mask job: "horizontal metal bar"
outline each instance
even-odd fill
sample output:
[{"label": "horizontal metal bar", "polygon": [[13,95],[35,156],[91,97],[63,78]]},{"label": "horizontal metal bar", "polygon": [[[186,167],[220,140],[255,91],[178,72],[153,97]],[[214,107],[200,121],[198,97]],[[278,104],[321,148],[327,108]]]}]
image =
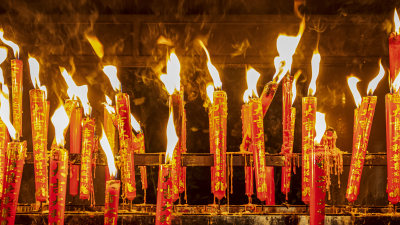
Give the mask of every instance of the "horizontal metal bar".
[{"label": "horizontal metal bar", "polygon": [[[212,154],[208,153],[185,153],[187,154],[182,154],[181,159],[182,166],[191,167],[209,167],[213,166],[214,159]],[[164,163],[165,159],[165,153],[146,153],[142,154],[134,154],[135,166],[157,166]],[[232,166],[238,166],[242,167],[251,163],[252,154],[245,154],[238,152],[227,152],[227,163],[232,162]],[[385,153],[371,153],[366,155],[364,165],[367,166],[386,166],[387,162],[386,155]],[[266,166],[284,166],[284,156],[277,154],[266,154]],[[70,163],[78,165],[80,164],[80,154],[70,154]],[[346,152],[343,156],[343,165],[348,167],[351,163],[351,154]],[[301,153],[294,153],[292,159],[296,161],[295,165],[301,166]],[[32,152],[28,152],[25,160],[27,164],[33,164],[33,156]],[[106,165],[105,157],[97,157],[97,165],[102,166]]]}]

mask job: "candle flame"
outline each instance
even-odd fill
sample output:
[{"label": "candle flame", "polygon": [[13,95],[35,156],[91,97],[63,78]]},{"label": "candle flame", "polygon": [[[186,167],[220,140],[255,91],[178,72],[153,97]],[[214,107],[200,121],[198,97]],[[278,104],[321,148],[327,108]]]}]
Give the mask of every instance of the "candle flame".
[{"label": "candle flame", "polygon": [[258,95],[257,88],[257,83],[260,76],[260,73],[255,70],[254,68],[250,67],[247,71],[246,82],[247,80],[248,89],[250,93],[248,93],[252,96],[259,97]]},{"label": "candle flame", "polygon": [[96,54],[100,59],[102,59],[104,55],[104,52],[103,47],[101,43],[96,36],[88,34],[85,34],[85,36],[88,41],[92,47]]},{"label": "candle flame", "polygon": [[398,14],[396,8],[394,11],[394,19],[395,33],[398,34],[400,33],[400,22]]},{"label": "candle flame", "polygon": [[5,124],[12,139],[15,140],[16,138],[16,131],[10,120],[10,112],[9,95],[9,91],[7,85],[3,84],[2,87],[2,91],[0,95],[0,117],[4,124]]},{"label": "candle flame", "polygon": [[378,75],[373,79],[370,82],[367,89],[367,93],[370,95],[372,95],[376,88],[379,83],[384,76],[385,72],[385,71],[382,65],[381,60],[379,60],[379,67],[380,67]]},{"label": "candle flame", "polygon": [[316,112],[316,120],[315,127],[316,135],[314,141],[319,144],[320,144],[321,141],[327,127],[325,119],[325,115],[324,113]]},{"label": "candle flame", "polygon": [[[7,57],[7,53],[8,51],[6,47],[0,47],[0,64],[4,62]],[[4,84],[4,80],[3,71],[0,67],[0,84]]]},{"label": "candle flame", "polygon": [[103,150],[106,155],[109,172],[111,177],[115,177],[117,173],[117,169],[116,169],[114,157],[112,152],[110,144],[104,130],[104,128],[102,128],[102,136],[100,140],[100,144]]},{"label": "candle flame", "polygon": [[111,114],[115,114],[115,109],[112,105],[112,100],[106,95],[105,94],[106,102],[104,103],[103,104],[110,115]]},{"label": "candle flame", "polygon": [[301,73],[301,71],[298,71],[294,76],[294,78],[292,84],[292,106],[296,98],[297,94],[297,89],[296,84],[299,77]]},{"label": "candle flame", "polygon": [[400,72],[399,72],[396,77],[392,84],[392,87],[395,93],[396,92],[399,90],[400,84]]},{"label": "candle flame", "polygon": [[169,116],[167,127],[167,147],[165,159],[165,163],[169,163],[172,159],[175,147],[178,142],[178,137],[176,133],[174,124],[173,119],[173,113],[170,113]]},{"label": "candle flame", "polygon": [[316,49],[313,54],[311,62],[312,70],[312,76],[308,89],[308,95],[310,96],[314,96],[316,92],[316,84],[317,78],[319,74],[320,65],[321,57],[318,51],[318,49]]},{"label": "candle flame", "polygon": [[14,53],[15,58],[19,58],[19,52],[20,50],[18,45],[11,41],[4,38],[4,32],[3,28],[0,28],[0,40],[6,45],[12,48]]},{"label": "candle flame", "polygon": [[213,103],[213,98],[214,88],[213,84],[209,84],[208,86],[207,84],[206,92],[207,90],[207,95],[212,105]]},{"label": "candle flame", "polygon": [[103,67],[103,71],[109,79],[109,80],[114,91],[121,91],[121,84],[117,76],[117,68],[115,66],[111,65],[108,65]]},{"label": "candle flame", "polygon": [[204,50],[207,56],[207,66],[210,74],[212,78],[214,83],[214,87],[217,88],[221,89],[222,87],[222,83],[220,79],[219,73],[215,66],[212,64],[209,53],[203,42],[200,39],[199,42],[201,46]]},{"label": "candle flame", "polygon": [[29,57],[28,61],[30,72],[31,80],[34,87],[34,88],[38,88],[43,91],[44,91],[45,95],[46,100],[47,98],[47,89],[44,85],[42,86],[40,82],[39,75],[39,67],[40,69],[39,63],[36,59],[30,56]]},{"label": "candle flame", "polygon": [[139,123],[134,117],[131,112],[130,117],[131,121],[131,125],[136,132],[140,132],[141,131],[141,127]]},{"label": "candle flame", "polygon": [[74,99],[74,97],[77,97],[81,102],[81,104],[84,110],[84,114],[87,116],[90,115],[91,109],[88,98],[88,87],[87,85],[77,86],[73,80],[71,76],[66,70],[65,68],[61,67],[60,66],[60,70],[63,77],[68,86],[68,88],[67,93],[70,99]]},{"label": "candle flame", "polygon": [[174,52],[171,52],[169,59],[168,58],[166,69],[167,67],[167,73],[165,74],[160,75],[160,79],[163,83],[169,95],[171,95],[176,91],[180,92],[180,63],[178,58]]},{"label": "candle flame", "polygon": [[357,107],[358,108],[361,104],[362,98],[357,88],[357,84],[360,80],[356,77],[352,75],[347,79],[348,85],[354,98],[355,103]]},{"label": "candle flame", "polygon": [[52,123],[55,129],[55,136],[56,142],[58,146],[64,146],[65,142],[64,141],[64,131],[68,126],[69,122],[69,118],[65,110],[63,105],[60,105],[55,111],[52,117],[51,118]]}]

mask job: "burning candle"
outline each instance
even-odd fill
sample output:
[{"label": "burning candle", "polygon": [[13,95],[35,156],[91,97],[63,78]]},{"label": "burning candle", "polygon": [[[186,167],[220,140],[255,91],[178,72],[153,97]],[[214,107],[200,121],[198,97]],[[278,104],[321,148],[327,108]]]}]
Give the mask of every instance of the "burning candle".
[{"label": "burning candle", "polygon": [[[9,142],[9,137],[6,124],[1,120],[0,121],[0,199],[2,196],[3,191],[5,184],[5,179],[7,167],[7,157],[6,159],[8,140]],[[0,47],[0,64],[3,63],[7,56],[7,48],[3,47]],[[3,86],[4,84],[4,78],[2,69],[0,67],[0,82]]]},{"label": "burning candle", "polygon": [[[132,114],[130,115],[131,119],[131,125],[137,134],[136,136],[132,135],[133,140],[133,144],[132,145],[134,149],[133,151],[136,153],[140,153],[141,154],[145,153],[145,146],[144,135],[141,129],[139,122],[135,119],[133,115]],[[142,188],[146,194],[147,184],[147,173],[146,166],[139,166],[141,178]],[[144,195],[144,197],[144,202],[146,199]]]},{"label": "burning candle", "polygon": [[214,194],[214,198],[215,197],[220,200],[225,196],[227,186],[226,181],[226,143],[227,121],[227,98],[226,94],[222,89],[222,83],[220,79],[218,71],[212,63],[210,57],[209,53],[203,43],[200,40],[200,44],[204,50],[207,56],[207,66],[214,83],[214,87],[212,101],[210,97],[211,104],[210,117],[213,129],[209,131],[213,137],[213,142],[209,145],[213,145],[210,150],[212,150],[214,154],[214,167],[212,170],[212,174],[211,176],[213,180],[212,182]]},{"label": "burning candle", "polygon": [[13,141],[12,142],[8,142],[5,163],[6,161],[6,168],[4,180],[4,186],[2,196],[2,203],[0,208],[1,212],[1,224],[14,224],[21,182],[26,152],[26,141],[22,142],[17,142],[17,132],[10,120],[10,116],[9,93],[8,87],[2,82],[2,92],[0,95],[0,117],[2,121],[7,127],[9,133]]},{"label": "burning candle", "polygon": [[2,28],[0,30],[0,40],[5,44],[13,49],[14,54],[15,58],[11,60],[11,64],[12,86],[12,107],[13,125],[17,132],[16,139],[17,141],[21,135],[22,137],[22,107],[23,85],[22,77],[23,73],[23,64],[21,60],[19,60],[19,49],[18,45],[11,41],[4,38],[4,32]]},{"label": "burning candle", "polygon": [[130,118],[130,103],[129,96],[125,93],[121,93],[121,84],[117,76],[117,67],[110,65],[103,67],[103,71],[109,79],[114,90],[118,92],[115,97],[116,105],[116,109],[117,121],[119,136],[119,149],[121,158],[122,166],[122,174],[123,196],[129,200],[133,200],[136,196],[136,185],[135,178],[134,161],[132,148],[130,148],[130,141],[132,137]]},{"label": "burning candle", "polygon": [[30,57],[28,61],[32,82],[35,89],[29,90],[30,100],[32,132],[33,151],[34,159],[35,181],[35,186],[36,190],[35,195],[36,201],[43,202],[47,200],[48,196],[48,180],[47,157],[47,130],[48,110],[49,110],[47,98],[47,93],[46,87],[40,85],[39,74],[39,65],[38,61],[34,58]]},{"label": "burning candle", "polygon": [[321,57],[317,50],[315,50],[311,61],[312,69],[312,77],[308,89],[308,96],[302,98],[302,200],[305,204],[309,204],[310,200],[311,176],[310,172],[311,168],[310,155],[314,146],[314,141],[315,135],[314,130],[316,117],[317,99],[316,97],[312,97],[316,94],[316,84],[317,78],[319,74],[319,68]]},{"label": "burning candle", "polygon": [[[107,102],[103,103],[104,107],[104,122],[103,120],[104,125],[104,129],[107,139],[109,142],[111,149],[112,153],[114,154],[116,153],[115,130],[115,109],[112,105],[112,100],[106,95],[105,97]],[[105,173],[106,181],[110,180],[109,179],[109,171],[108,166],[106,166]]]},{"label": "burning candle", "polygon": [[64,134],[65,130],[68,126],[69,122],[69,118],[63,106],[60,106],[54,113],[51,120],[55,129],[55,143],[52,145],[50,161],[50,177],[49,200],[49,207],[48,224],[60,225],[64,223],[64,216],[66,196],[67,185],[68,165],[68,153],[64,146],[65,143],[64,138]]},{"label": "burning candle", "polygon": [[394,11],[394,28],[395,26],[394,32],[391,33],[389,37],[389,52],[390,72],[390,80],[389,78],[390,83],[394,81],[396,77],[397,73],[398,75],[400,71],[400,59],[399,61],[400,55],[400,40],[399,36],[400,30],[400,21],[397,12],[396,8]]},{"label": "burning candle", "polygon": [[283,129],[283,141],[281,153],[285,156],[285,166],[282,167],[281,184],[281,189],[282,193],[286,195],[286,201],[288,198],[288,194],[290,190],[290,186],[291,172],[292,168],[291,161],[293,149],[294,133],[294,129],[296,113],[296,109],[292,105],[296,97],[296,82],[300,73],[298,73],[293,77],[287,76],[283,83],[282,107],[283,117],[282,121]]},{"label": "burning candle", "polygon": [[102,136],[100,140],[100,144],[107,158],[107,163],[110,176],[110,179],[106,181],[105,201],[104,224],[107,225],[117,225],[118,215],[119,196],[120,186],[120,181],[116,179],[117,170],[115,165],[113,153],[111,147],[104,129],[102,131]]},{"label": "burning candle", "polygon": [[400,140],[397,138],[400,134],[400,95],[398,94],[398,90],[400,86],[400,76],[397,76],[393,83],[391,84],[392,88],[390,89],[395,93],[388,93],[385,97],[386,124],[387,156],[387,186],[388,200],[393,204],[397,204],[400,200],[400,154],[398,153],[400,145]]},{"label": "burning candle", "polygon": [[[242,140],[241,149],[240,147],[241,152],[246,152],[246,147],[247,148],[251,148],[247,150],[247,152],[253,153],[253,146],[255,145],[250,145],[251,141],[251,123],[249,102],[251,95],[248,90],[249,90],[249,82],[247,82],[248,86],[248,89],[244,92],[243,99],[244,103],[242,106],[241,112],[242,126]],[[251,195],[252,196],[254,192],[253,183],[253,178],[254,180],[253,173],[253,167],[252,163],[248,164],[246,159],[246,164],[244,169],[245,175],[245,192],[248,197],[249,203],[250,205],[252,201]],[[247,74],[248,78],[249,74]],[[212,85],[211,88],[213,88]]]},{"label": "burning candle", "polygon": [[310,172],[311,176],[311,185],[310,208],[310,225],[320,225],[324,224],[325,210],[326,183],[326,172],[325,161],[326,147],[321,141],[323,137],[326,127],[325,118],[325,114],[318,112],[316,114],[316,120],[315,127],[316,135],[314,140],[315,144],[311,154],[310,153],[311,168]]},{"label": "burning candle", "polygon": [[176,133],[174,124],[173,119],[173,115],[174,114],[170,113],[167,126],[167,147],[165,159],[165,164],[160,165],[159,171],[158,182],[157,194],[156,217],[156,225],[170,225],[171,223],[172,206],[173,202],[172,189],[172,166],[171,162],[173,158],[173,155],[177,145],[179,139]]},{"label": "burning candle", "polygon": [[355,111],[354,121],[353,142],[353,149],[350,169],[347,188],[346,195],[346,199],[350,202],[354,202],[357,198],[359,191],[360,182],[366,153],[367,149],[369,136],[371,127],[376,104],[377,100],[377,96],[372,96],[373,93],[377,86],[379,82],[383,77],[385,72],[383,67],[380,62],[380,70],[377,76],[369,83],[368,88],[368,94],[369,96],[361,98],[361,96],[357,89],[357,84],[359,81],[359,79],[353,76],[348,78],[348,83],[351,91],[355,100],[357,107]]},{"label": "burning candle", "polygon": [[183,89],[180,85],[180,63],[178,58],[174,52],[171,52],[170,56],[167,62],[167,73],[160,76],[160,80],[164,83],[164,85],[169,95],[169,107],[170,111],[173,115],[173,119],[177,122],[176,130],[179,137],[179,142],[176,146],[171,161],[172,169],[171,167],[172,190],[172,196],[173,202],[179,199],[179,194],[185,190],[184,184],[181,178],[184,178],[183,173],[183,169],[180,162],[181,160],[181,155],[182,151],[181,144],[183,140],[183,131],[182,133],[183,126],[184,108]]}]

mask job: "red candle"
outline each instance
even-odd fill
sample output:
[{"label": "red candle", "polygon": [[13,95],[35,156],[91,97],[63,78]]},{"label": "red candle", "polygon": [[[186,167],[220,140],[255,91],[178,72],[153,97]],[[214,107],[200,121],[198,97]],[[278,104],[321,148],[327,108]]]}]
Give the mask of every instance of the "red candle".
[{"label": "red candle", "polygon": [[95,144],[94,142],[95,120],[89,117],[85,117],[82,122],[82,147],[81,160],[80,183],[80,199],[89,199],[90,196],[92,183],[92,171],[93,149]]},{"label": "red candle", "polygon": [[[132,143],[134,153],[144,154],[145,152],[145,147],[144,136],[143,132],[140,131],[136,136],[135,138],[135,135],[132,135],[133,139],[133,145]],[[142,187],[142,190],[146,190],[148,186],[147,185],[147,173],[146,166],[141,166],[139,167],[140,171]]]},{"label": "red candle", "polygon": [[6,156],[7,152],[7,147],[9,139],[7,128],[5,124],[0,119],[0,198],[2,197],[4,186],[5,188],[5,178],[7,170],[7,160]]},{"label": "red candle", "polygon": [[376,104],[377,98],[376,96],[369,96],[367,97],[363,97],[360,107],[357,110],[354,123],[355,123],[355,129],[353,132],[353,149],[350,169],[347,188],[346,195],[346,199],[350,202],[354,202],[357,198],[359,191],[360,182],[366,153],[367,149],[369,136],[371,127]]},{"label": "red candle", "polygon": [[314,146],[315,131],[314,131],[316,116],[317,99],[314,97],[303,97],[302,100],[302,200],[305,204],[309,204],[310,200],[311,177],[310,176],[310,155]]},{"label": "red candle", "polygon": [[265,85],[260,98],[262,103],[263,115],[265,116],[273,99],[275,94],[278,87],[278,83],[272,81],[268,83]]},{"label": "red candle", "polygon": [[[112,153],[115,154],[116,152],[116,148],[115,135],[116,135],[114,123],[115,117],[113,113],[108,111],[107,106],[104,106],[104,127],[105,133],[109,142],[111,149]],[[106,181],[110,180],[109,179],[108,165],[107,167],[106,165],[105,173]]]},{"label": "red candle", "polygon": [[[214,121],[213,116],[214,115],[212,106],[208,107],[209,125],[209,132],[210,150],[210,154],[214,155],[215,153],[214,129],[213,124]],[[214,193],[215,183],[215,168],[213,165],[210,169],[211,173],[211,193],[215,194]]]},{"label": "red candle", "polygon": [[400,140],[397,138],[400,134],[400,96],[397,94],[387,94],[385,98],[386,108],[386,129],[387,151],[387,180],[388,184],[387,186],[388,200],[393,204],[397,204],[400,200],[400,156],[399,152],[400,148]]},{"label": "red candle", "polygon": [[106,186],[105,203],[104,224],[107,225],[117,225],[118,217],[119,194],[120,190],[120,182],[121,181],[112,179],[107,181],[106,182]]},{"label": "red candle", "polygon": [[325,146],[317,144],[315,146],[314,153],[310,155],[310,161],[312,162],[311,171],[311,180],[312,178],[311,187],[310,210],[310,225],[323,225],[325,216],[325,208],[326,186],[326,182],[325,159]]},{"label": "red candle", "polygon": [[[389,54],[390,74],[390,82],[393,82],[400,71],[400,59],[399,61],[400,53],[400,39],[398,33],[399,35],[399,18],[396,10],[395,8],[394,15],[394,23],[395,31],[390,34],[389,39]],[[395,91],[398,92],[398,90]]]},{"label": "red candle", "polygon": [[5,179],[5,184],[3,192],[1,208],[1,224],[14,224],[15,220],[17,206],[22,176],[26,153],[26,141],[21,142],[17,142],[13,141],[8,143],[7,148],[7,167]]},{"label": "red candle", "polygon": [[23,64],[21,60],[17,59],[12,59],[11,62],[12,87],[12,107],[13,125],[15,128],[17,132],[17,138],[18,140],[21,135],[22,137],[22,107],[23,85],[22,77],[23,73]]},{"label": "red candle", "polygon": [[[187,152],[186,145],[186,111],[187,110],[183,109],[182,114],[182,121],[180,139],[180,150],[181,154]],[[181,165],[180,169],[181,167],[179,182],[179,193],[183,193],[186,189],[186,167],[182,167]]]},{"label": "red candle", "polygon": [[33,89],[29,91],[30,99],[31,115],[32,131],[33,153],[34,159],[35,181],[35,188],[36,190],[35,195],[36,201],[46,201],[48,196],[48,183],[47,160],[47,131],[46,127],[47,123],[48,108],[47,103],[45,99],[45,92],[39,89]]},{"label": "red candle", "polygon": [[55,225],[60,225],[64,224],[64,216],[66,196],[68,167],[68,154],[67,150],[61,147],[53,146],[51,151],[50,166],[50,182],[49,203],[49,207],[48,224]]},{"label": "red candle", "polygon": [[[248,134],[251,133],[250,112],[250,108],[248,103],[245,103],[242,107],[241,113],[242,125],[242,139],[245,143],[248,136],[252,136]],[[254,193],[253,188],[253,167],[250,162],[250,164],[246,164],[245,169],[244,167],[245,173],[245,192],[248,197],[249,201],[250,204],[251,202],[251,197]],[[243,144],[243,149],[241,148],[241,151],[244,152],[247,150],[249,152],[253,152],[252,148],[248,150],[247,149],[248,145],[242,143],[241,147]]]},{"label": "red candle", "polygon": [[158,180],[157,196],[156,215],[156,225],[170,225],[171,223],[172,206],[173,202],[172,203],[171,188],[172,183],[171,176],[171,165],[167,164],[163,164],[165,165],[160,165]]},{"label": "red candle", "polygon": [[[70,153],[74,154],[78,154],[81,153],[81,143],[82,145],[81,136],[82,129],[81,131],[82,121],[82,109],[83,108],[79,107],[78,102],[76,102],[75,107],[72,108],[70,119]],[[71,163],[70,168],[70,181],[69,190],[70,190],[69,194],[73,196],[75,196],[78,194],[79,178],[80,169],[79,171],[79,165],[72,165]]]}]

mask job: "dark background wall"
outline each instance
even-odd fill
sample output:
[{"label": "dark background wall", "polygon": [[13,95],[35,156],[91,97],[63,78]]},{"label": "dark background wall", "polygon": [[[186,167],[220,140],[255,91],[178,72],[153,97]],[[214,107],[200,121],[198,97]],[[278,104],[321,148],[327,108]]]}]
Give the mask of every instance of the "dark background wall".
[{"label": "dark background wall", "polygon": [[[66,86],[57,67],[64,66],[70,71],[75,70],[73,77],[78,85],[89,84],[89,99],[93,107],[99,132],[102,119],[103,92],[110,96],[114,95],[107,79],[101,71],[102,65],[110,63],[118,66],[123,91],[131,95],[131,107],[134,114],[141,122],[144,128],[147,152],[164,152],[166,137],[165,131],[168,115],[167,96],[158,77],[164,69],[167,50],[175,48],[182,65],[181,76],[185,92],[187,115],[188,152],[209,152],[208,135],[208,117],[203,105],[206,100],[205,87],[211,80],[206,68],[206,57],[197,42],[198,38],[206,42],[213,61],[220,72],[224,90],[228,93],[228,151],[237,151],[241,140],[240,111],[243,93],[246,88],[245,75],[245,65],[251,65],[262,74],[258,84],[259,93],[266,82],[271,80],[274,72],[273,59],[277,54],[275,43],[279,33],[296,34],[300,20],[294,13],[293,1],[245,0],[217,1],[180,0],[116,1],[68,1],[62,2],[53,0],[17,1],[8,0],[0,4],[0,20],[6,36],[20,45],[22,59],[26,68],[24,73],[24,137],[28,142],[28,151],[32,151],[28,91],[32,86],[29,76],[27,64],[28,53],[37,58],[41,65],[41,81],[48,87],[52,113],[58,105],[60,100],[66,98]],[[355,1],[308,1],[300,9],[306,16],[306,29],[295,55],[292,71],[303,70],[298,83],[298,96],[294,104],[299,113],[301,106],[300,97],[305,96],[311,75],[310,60],[319,37],[319,50],[322,57],[320,75],[317,85],[318,110],[327,113],[327,121],[338,133],[338,147],[347,152],[351,151],[354,102],[346,84],[346,76],[353,73],[362,79],[358,89],[365,95],[368,82],[377,74],[379,57],[388,68],[388,50],[387,37],[392,28],[393,9],[400,4],[395,1]],[[357,204],[386,205],[386,167],[364,168],[361,191]],[[210,173],[208,168],[188,168],[188,204],[208,204],[213,202],[210,192]],[[385,152],[384,96],[388,91],[387,74],[375,92],[379,98],[371,134],[368,152]],[[265,136],[267,153],[279,153],[281,143],[281,94],[279,90],[265,119]],[[34,203],[33,165],[26,165],[20,195],[20,203]],[[230,196],[231,204],[242,204],[247,203],[244,193],[244,176],[242,168],[234,168],[234,194]],[[345,190],[347,183],[348,168],[344,170],[340,189],[335,182],[332,200],[328,204],[345,204]],[[104,167],[96,167],[95,194],[97,204],[104,204]],[[105,53],[103,60],[99,60],[85,38],[85,34],[96,35],[103,44]],[[294,177],[288,203],[301,205],[300,186],[301,180],[299,171]],[[157,168],[149,168],[148,203],[155,203]],[[301,152],[301,116],[298,112],[297,117],[294,152]],[[280,168],[275,173],[277,205],[285,201],[280,192]],[[10,85],[10,61],[1,64]],[[135,203],[143,203],[143,194],[139,190]],[[69,204],[89,204],[69,197]],[[49,141],[53,138],[54,128],[50,126]],[[159,41],[161,36],[169,42],[168,46]]]}]

